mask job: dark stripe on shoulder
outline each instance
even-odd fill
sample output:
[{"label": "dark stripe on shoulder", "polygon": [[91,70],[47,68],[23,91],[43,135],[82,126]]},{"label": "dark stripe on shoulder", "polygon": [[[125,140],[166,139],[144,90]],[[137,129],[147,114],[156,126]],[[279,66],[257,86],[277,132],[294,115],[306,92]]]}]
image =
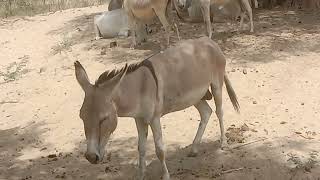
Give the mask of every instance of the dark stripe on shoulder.
[{"label": "dark stripe on shoulder", "polygon": [[155,73],[155,70],[151,62],[152,61],[147,60],[144,60],[142,64],[142,66],[144,66],[148,68],[151,72],[153,77],[155,80],[157,88],[158,88],[158,81],[157,77]]},{"label": "dark stripe on shoulder", "polygon": [[141,65],[147,67],[150,71],[155,81],[156,85],[156,90],[157,98],[158,100],[158,79],[156,75],[154,67],[152,63],[149,59],[150,57],[149,58],[144,60]]}]

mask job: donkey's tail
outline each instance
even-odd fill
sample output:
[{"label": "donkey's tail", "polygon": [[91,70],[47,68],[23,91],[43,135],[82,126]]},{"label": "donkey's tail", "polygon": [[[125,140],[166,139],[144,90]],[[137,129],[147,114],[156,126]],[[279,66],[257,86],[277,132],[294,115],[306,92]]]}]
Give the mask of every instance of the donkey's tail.
[{"label": "donkey's tail", "polygon": [[226,74],[224,76],[224,81],[226,86],[227,92],[232,103],[235,110],[239,113],[240,113],[240,106],[238,102],[237,97],[233,88],[232,87],[231,83]]}]

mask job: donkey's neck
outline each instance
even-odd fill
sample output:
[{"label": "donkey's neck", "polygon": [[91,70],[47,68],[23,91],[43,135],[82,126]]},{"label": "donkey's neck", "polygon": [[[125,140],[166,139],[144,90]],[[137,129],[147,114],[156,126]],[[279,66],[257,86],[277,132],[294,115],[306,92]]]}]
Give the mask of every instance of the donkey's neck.
[{"label": "donkey's neck", "polygon": [[132,93],[130,93],[131,95],[127,92],[131,90],[129,89],[124,88],[126,87],[130,88],[123,82],[122,82],[121,86],[117,91],[114,96],[113,101],[116,107],[117,113],[119,117],[135,117],[136,115],[136,113],[137,105],[132,102],[137,100],[132,97],[134,97]]},{"label": "donkey's neck", "polygon": [[145,66],[141,66],[140,68],[133,72],[126,75],[122,81],[118,89],[113,98],[117,111],[119,117],[129,117],[138,118],[145,117],[145,113],[149,113],[150,110],[153,111],[153,106],[156,101],[157,85],[156,81],[149,67]]}]

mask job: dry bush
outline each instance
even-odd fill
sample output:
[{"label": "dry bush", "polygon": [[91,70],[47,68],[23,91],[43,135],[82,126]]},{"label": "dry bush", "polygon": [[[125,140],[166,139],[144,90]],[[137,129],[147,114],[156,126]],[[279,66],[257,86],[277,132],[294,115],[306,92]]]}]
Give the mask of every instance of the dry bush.
[{"label": "dry bush", "polygon": [[0,0],[0,17],[6,17],[20,15],[33,15],[41,13],[49,12],[53,12],[70,8],[87,7],[87,6],[100,5],[105,3],[109,1],[110,0]]}]

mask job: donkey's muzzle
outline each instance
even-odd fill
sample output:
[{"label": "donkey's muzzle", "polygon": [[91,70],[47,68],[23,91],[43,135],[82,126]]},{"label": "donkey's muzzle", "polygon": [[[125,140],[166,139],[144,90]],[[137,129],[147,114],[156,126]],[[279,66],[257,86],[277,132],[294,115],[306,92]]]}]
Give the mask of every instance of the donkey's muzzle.
[{"label": "donkey's muzzle", "polygon": [[92,164],[97,164],[100,160],[100,156],[98,154],[94,153],[85,153],[85,158]]}]

